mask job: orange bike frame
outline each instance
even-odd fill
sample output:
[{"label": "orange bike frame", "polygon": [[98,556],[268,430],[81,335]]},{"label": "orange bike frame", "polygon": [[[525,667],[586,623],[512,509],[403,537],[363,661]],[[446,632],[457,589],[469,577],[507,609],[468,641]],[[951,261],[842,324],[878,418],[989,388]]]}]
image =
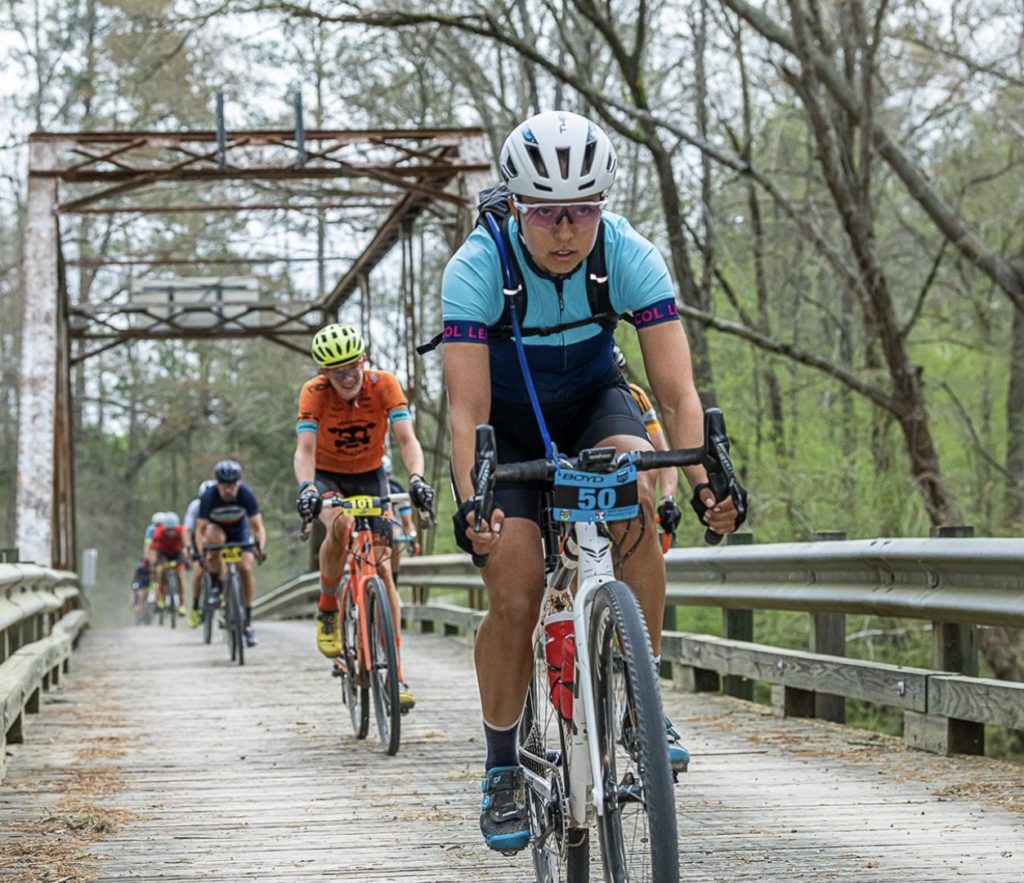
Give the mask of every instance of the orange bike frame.
[{"label": "orange bike frame", "polygon": [[372,663],[369,641],[369,630],[366,594],[366,583],[370,578],[379,576],[377,565],[374,555],[373,535],[369,526],[357,530],[354,525],[349,540],[347,558],[350,577],[339,600],[343,612],[346,595],[351,593],[358,611],[359,623],[359,645],[360,667],[363,672],[368,672]]}]

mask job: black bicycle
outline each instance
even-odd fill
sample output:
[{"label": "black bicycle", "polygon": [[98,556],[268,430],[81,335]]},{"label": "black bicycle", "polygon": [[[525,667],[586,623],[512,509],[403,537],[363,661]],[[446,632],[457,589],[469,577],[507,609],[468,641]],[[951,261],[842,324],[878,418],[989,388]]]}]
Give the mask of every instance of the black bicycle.
[{"label": "black bicycle", "polygon": [[227,570],[227,575],[224,585],[224,625],[226,641],[229,647],[231,661],[244,666],[245,640],[245,611],[242,592],[241,577],[238,567],[243,551],[254,549],[255,543],[239,543],[209,544],[205,546],[204,552],[220,551]]},{"label": "black bicycle", "polygon": [[203,640],[207,644],[212,643],[213,628],[216,617],[223,604],[223,598],[221,586],[215,581],[212,574],[205,570],[202,575],[200,603],[200,610]]}]

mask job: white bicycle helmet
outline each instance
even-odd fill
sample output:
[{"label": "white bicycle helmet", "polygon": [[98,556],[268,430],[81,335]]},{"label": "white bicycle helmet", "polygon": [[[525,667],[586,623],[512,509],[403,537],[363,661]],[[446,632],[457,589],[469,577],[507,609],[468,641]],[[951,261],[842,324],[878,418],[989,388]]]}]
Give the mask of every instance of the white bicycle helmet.
[{"label": "white bicycle helmet", "polygon": [[586,118],[574,113],[562,111],[548,111],[536,115],[517,126],[505,141],[500,153],[499,168],[503,179],[513,194],[555,201],[559,200],[570,201],[605,193],[614,181],[617,164],[614,148],[604,131]]}]

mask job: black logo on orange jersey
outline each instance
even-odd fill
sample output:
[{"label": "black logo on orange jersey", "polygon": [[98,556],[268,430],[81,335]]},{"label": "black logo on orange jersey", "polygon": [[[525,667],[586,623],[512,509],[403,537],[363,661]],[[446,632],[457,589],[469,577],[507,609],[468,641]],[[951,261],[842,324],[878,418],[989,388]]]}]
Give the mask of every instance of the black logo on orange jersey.
[{"label": "black logo on orange jersey", "polygon": [[328,432],[333,435],[338,436],[335,440],[335,448],[353,449],[368,446],[371,442],[369,431],[378,425],[374,422],[362,425],[358,424],[341,428],[329,428]]}]

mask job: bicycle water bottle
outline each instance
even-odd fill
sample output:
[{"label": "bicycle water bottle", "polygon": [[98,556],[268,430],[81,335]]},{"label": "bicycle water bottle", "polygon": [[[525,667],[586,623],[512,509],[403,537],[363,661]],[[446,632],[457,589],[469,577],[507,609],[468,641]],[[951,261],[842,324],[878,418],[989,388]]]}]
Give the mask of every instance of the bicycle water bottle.
[{"label": "bicycle water bottle", "polygon": [[545,648],[545,656],[547,664],[551,702],[566,719],[571,719],[572,711],[572,683],[575,658],[575,648],[571,610],[550,613],[544,617],[543,625],[546,633]]}]

